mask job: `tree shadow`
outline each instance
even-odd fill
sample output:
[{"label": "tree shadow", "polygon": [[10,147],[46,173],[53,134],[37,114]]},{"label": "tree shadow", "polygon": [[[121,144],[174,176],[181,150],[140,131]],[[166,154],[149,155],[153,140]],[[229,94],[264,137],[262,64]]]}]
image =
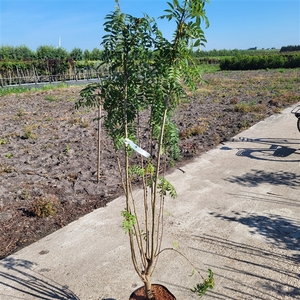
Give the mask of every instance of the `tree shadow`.
[{"label": "tree shadow", "polygon": [[228,195],[245,200],[255,201],[259,202],[270,203],[279,205],[283,205],[285,207],[291,206],[292,207],[300,207],[300,201],[299,199],[295,199],[289,198],[283,195],[267,192],[266,194],[246,191],[245,193],[241,192],[237,193],[228,193]]},{"label": "tree shadow", "polygon": [[291,145],[292,144],[296,144],[300,146],[300,139],[282,138],[253,138],[241,137],[237,137],[239,138],[234,138],[230,141],[233,142],[244,142],[266,144],[271,145],[275,144],[276,145],[280,144],[283,145],[287,144]]},{"label": "tree shadow", "polygon": [[234,216],[228,216],[220,214],[212,213],[210,214],[223,220],[240,223],[247,226],[252,229],[249,231],[254,234],[259,234],[265,237],[268,243],[270,243],[278,248],[299,251],[300,247],[300,225],[298,220],[287,219],[279,215],[273,214],[266,215],[250,214],[244,211],[240,213],[233,211]]},{"label": "tree shadow", "polygon": [[[68,299],[73,300],[80,300],[73,292],[69,290],[68,286],[62,286],[56,282],[40,274],[33,271],[32,267],[36,264],[30,261],[8,257],[0,261],[0,265],[1,265],[9,271],[7,272],[0,272],[0,277],[4,278],[0,281],[0,285],[5,286],[20,292],[23,296],[25,294],[35,299],[59,299],[64,300]],[[39,278],[43,277],[44,279]]]},{"label": "tree shadow", "polygon": [[237,183],[243,186],[249,187],[253,187],[265,183],[267,183],[278,186],[288,186],[294,188],[300,186],[300,175],[293,173],[284,171],[272,172],[267,172],[263,170],[252,170],[251,169],[252,173],[247,173],[240,176],[234,176],[231,178],[225,180],[232,183]]},{"label": "tree shadow", "polygon": [[297,299],[300,294],[300,290],[297,285],[300,279],[300,274],[296,271],[300,261],[300,255],[282,251],[273,251],[272,248],[260,247],[229,240],[220,236],[206,235],[194,235],[193,237],[198,243],[198,247],[189,247],[194,251],[206,253],[215,257],[219,256],[217,264],[211,264],[205,265],[212,269],[219,284],[216,288],[218,292],[214,289],[211,293],[213,297],[216,292],[216,299],[259,299],[263,300],[268,299],[283,299],[282,296],[291,297],[290,299]]},{"label": "tree shadow", "polygon": [[267,145],[271,145],[267,148],[248,148],[242,147],[233,148],[225,146],[220,149],[223,150],[237,150],[236,156],[240,156],[245,157],[252,159],[260,160],[292,162],[298,162],[300,159],[286,159],[293,154],[300,155],[300,153],[295,152],[300,149],[292,147],[285,145],[292,145],[296,144],[300,146],[300,140],[298,139],[271,138],[255,138],[255,139],[239,137],[238,139],[234,139],[230,142],[241,142],[262,144]]}]

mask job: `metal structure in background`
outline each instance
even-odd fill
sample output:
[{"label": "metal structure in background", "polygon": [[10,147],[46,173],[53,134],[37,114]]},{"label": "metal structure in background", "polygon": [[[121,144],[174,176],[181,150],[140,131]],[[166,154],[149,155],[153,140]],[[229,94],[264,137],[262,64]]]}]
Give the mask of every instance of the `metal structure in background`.
[{"label": "metal structure in background", "polygon": [[90,70],[84,70],[86,71],[77,72],[73,74],[68,73],[64,74],[52,75],[36,75],[38,74],[27,76],[13,77],[9,77],[3,78],[5,77],[0,76],[0,85],[2,88],[9,87],[21,86],[28,87],[41,86],[49,84],[58,84],[62,83],[71,84],[82,84],[88,82],[99,81],[101,76],[103,76],[103,73],[98,72]]}]

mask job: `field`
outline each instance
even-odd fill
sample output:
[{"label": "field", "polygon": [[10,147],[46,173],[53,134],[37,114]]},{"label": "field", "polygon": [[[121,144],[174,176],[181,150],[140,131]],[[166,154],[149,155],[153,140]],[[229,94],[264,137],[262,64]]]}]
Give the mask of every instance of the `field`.
[{"label": "field", "polygon": [[[121,193],[118,170],[110,142],[103,131],[101,149],[101,180],[97,183],[97,122],[92,121],[96,116],[96,111],[85,108],[75,110],[75,102],[79,97],[80,87],[66,87],[52,90],[31,91],[24,93],[0,96],[0,249],[0,259],[54,231],[85,214],[99,207],[103,207]],[[279,112],[284,108],[300,101],[300,69],[276,69],[274,70],[242,71],[226,71],[203,74],[204,83],[200,83],[197,91],[189,94],[190,101],[181,104],[174,117],[180,132],[181,158],[174,167],[179,167],[200,154],[233,137],[239,132],[248,128],[262,119]]]}]

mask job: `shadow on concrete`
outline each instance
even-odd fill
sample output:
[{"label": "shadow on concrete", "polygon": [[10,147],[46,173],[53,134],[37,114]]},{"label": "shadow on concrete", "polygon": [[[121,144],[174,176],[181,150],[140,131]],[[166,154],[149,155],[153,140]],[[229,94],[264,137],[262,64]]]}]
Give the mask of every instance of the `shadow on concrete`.
[{"label": "shadow on concrete", "polygon": [[264,144],[273,145],[285,145],[287,144],[292,145],[292,144],[299,145],[300,147],[300,139],[282,138],[254,138],[241,137],[237,138],[234,138],[230,141],[233,142],[244,142]]},{"label": "shadow on concrete", "polygon": [[243,186],[250,187],[258,186],[261,184],[270,183],[268,184],[279,186],[287,186],[292,188],[296,188],[300,186],[300,175],[294,173],[283,171],[271,172],[267,172],[263,170],[256,170],[254,169],[249,172],[239,176],[233,176],[225,180],[232,183],[237,183]]},{"label": "shadow on concrete", "polygon": [[300,255],[285,254],[281,251],[273,251],[266,248],[262,248],[229,240],[219,236],[207,235],[195,236],[192,238],[200,243],[198,247],[190,247],[193,251],[208,253],[214,257],[218,256],[217,261],[222,262],[216,265],[214,264],[205,265],[213,270],[216,282],[219,282],[219,288],[216,286],[218,293],[213,290],[211,293],[213,299],[259,299],[263,300],[268,299],[283,299],[281,296],[292,297],[288,299],[298,299],[300,292],[298,285],[300,278],[300,274],[296,271],[300,261]]},{"label": "shadow on concrete", "polygon": [[[35,264],[33,262],[25,260],[10,258],[9,257],[0,261],[1,265],[9,271],[7,272],[0,272],[0,285],[2,285],[18,291],[19,291],[22,296],[21,300],[22,299],[58,299],[64,300],[68,299],[73,300],[80,300],[73,292],[68,289],[68,286],[63,286],[44,276],[40,274],[33,271],[32,268]],[[7,296],[9,295],[2,294],[2,296]],[[0,296],[1,299],[1,293]]]},{"label": "shadow on concrete", "polygon": [[300,150],[300,148],[296,147],[290,147],[285,145],[300,145],[300,140],[298,139],[271,138],[258,138],[254,139],[239,137],[241,138],[231,140],[231,142],[241,142],[262,144],[269,145],[269,148],[257,148],[241,147],[233,148],[225,146],[219,149],[224,150],[237,150],[236,156],[240,156],[245,157],[252,159],[260,160],[292,162],[297,162],[300,160],[300,156],[292,159],[288,158],[293,154],[300,155],[300,152],[296,153],[297,150]]},{"label": "shadow on concrete", "polygon": [[259,234],[264,237],[265,237],[268,243],[273,245],[277,248],[299,251],[300,247],[300,224],[299,220],[288,219],[276,214],[261,215],[255,214],[249,214],[245,211],[241,212],[236,212],[232,211],[233,216],[229,216],[215,213],[210,214],[225,221],[236,222],[248,226],[251,230],[249,231],[253,234]]},{"label": "shadow on concrete", "polygon": [[241,192],[239,194],[229,193],[227,194],[229,195],[238,198],[246,200],[261,202],[266,202],[278,205],[284,205],[284,207],[289,207],[287,206],[296,207],[300,207],[300,199],[298,198],[296,199],[288,198],[284,195],[276,194],[268,192],[266,194],[262,194],[253,192],[246,191],[245,193]]}]

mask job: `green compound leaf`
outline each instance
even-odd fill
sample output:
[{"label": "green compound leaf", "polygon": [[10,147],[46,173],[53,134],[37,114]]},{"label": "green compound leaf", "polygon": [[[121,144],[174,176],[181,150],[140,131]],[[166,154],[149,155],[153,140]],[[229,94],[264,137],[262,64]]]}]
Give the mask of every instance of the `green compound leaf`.
[{"label": "green compound leaf", "polygon": [[133,226],[135,225],[136,221],[136,217],[127,211],[125,210],[124,209],[121,213],[122,217],[124,217],[124,218],[123,222],[122,227],[126,234],[133,231]]},{"label": "green compound leaf", "polygon": [[159,178],[159,181],[158,188],[161,195],[164,196],[165,196],[168,192],[171,197],[171,198],[175,199],[177,197],[177,193],[175,188],[174,187],[170,182],[165,179],[167,178],[161,177],[163,178]]},{"label": "green compound leaf", "polygon": [[207,289],[213,289],[214,285],[214,280],[213,273],[211,269],[208,269],[208,272],[209,274],[207,279],[204,279],[203,283],[200,283],[195,286],[191,291],[199,296],[200,298],[206,293]]}]

